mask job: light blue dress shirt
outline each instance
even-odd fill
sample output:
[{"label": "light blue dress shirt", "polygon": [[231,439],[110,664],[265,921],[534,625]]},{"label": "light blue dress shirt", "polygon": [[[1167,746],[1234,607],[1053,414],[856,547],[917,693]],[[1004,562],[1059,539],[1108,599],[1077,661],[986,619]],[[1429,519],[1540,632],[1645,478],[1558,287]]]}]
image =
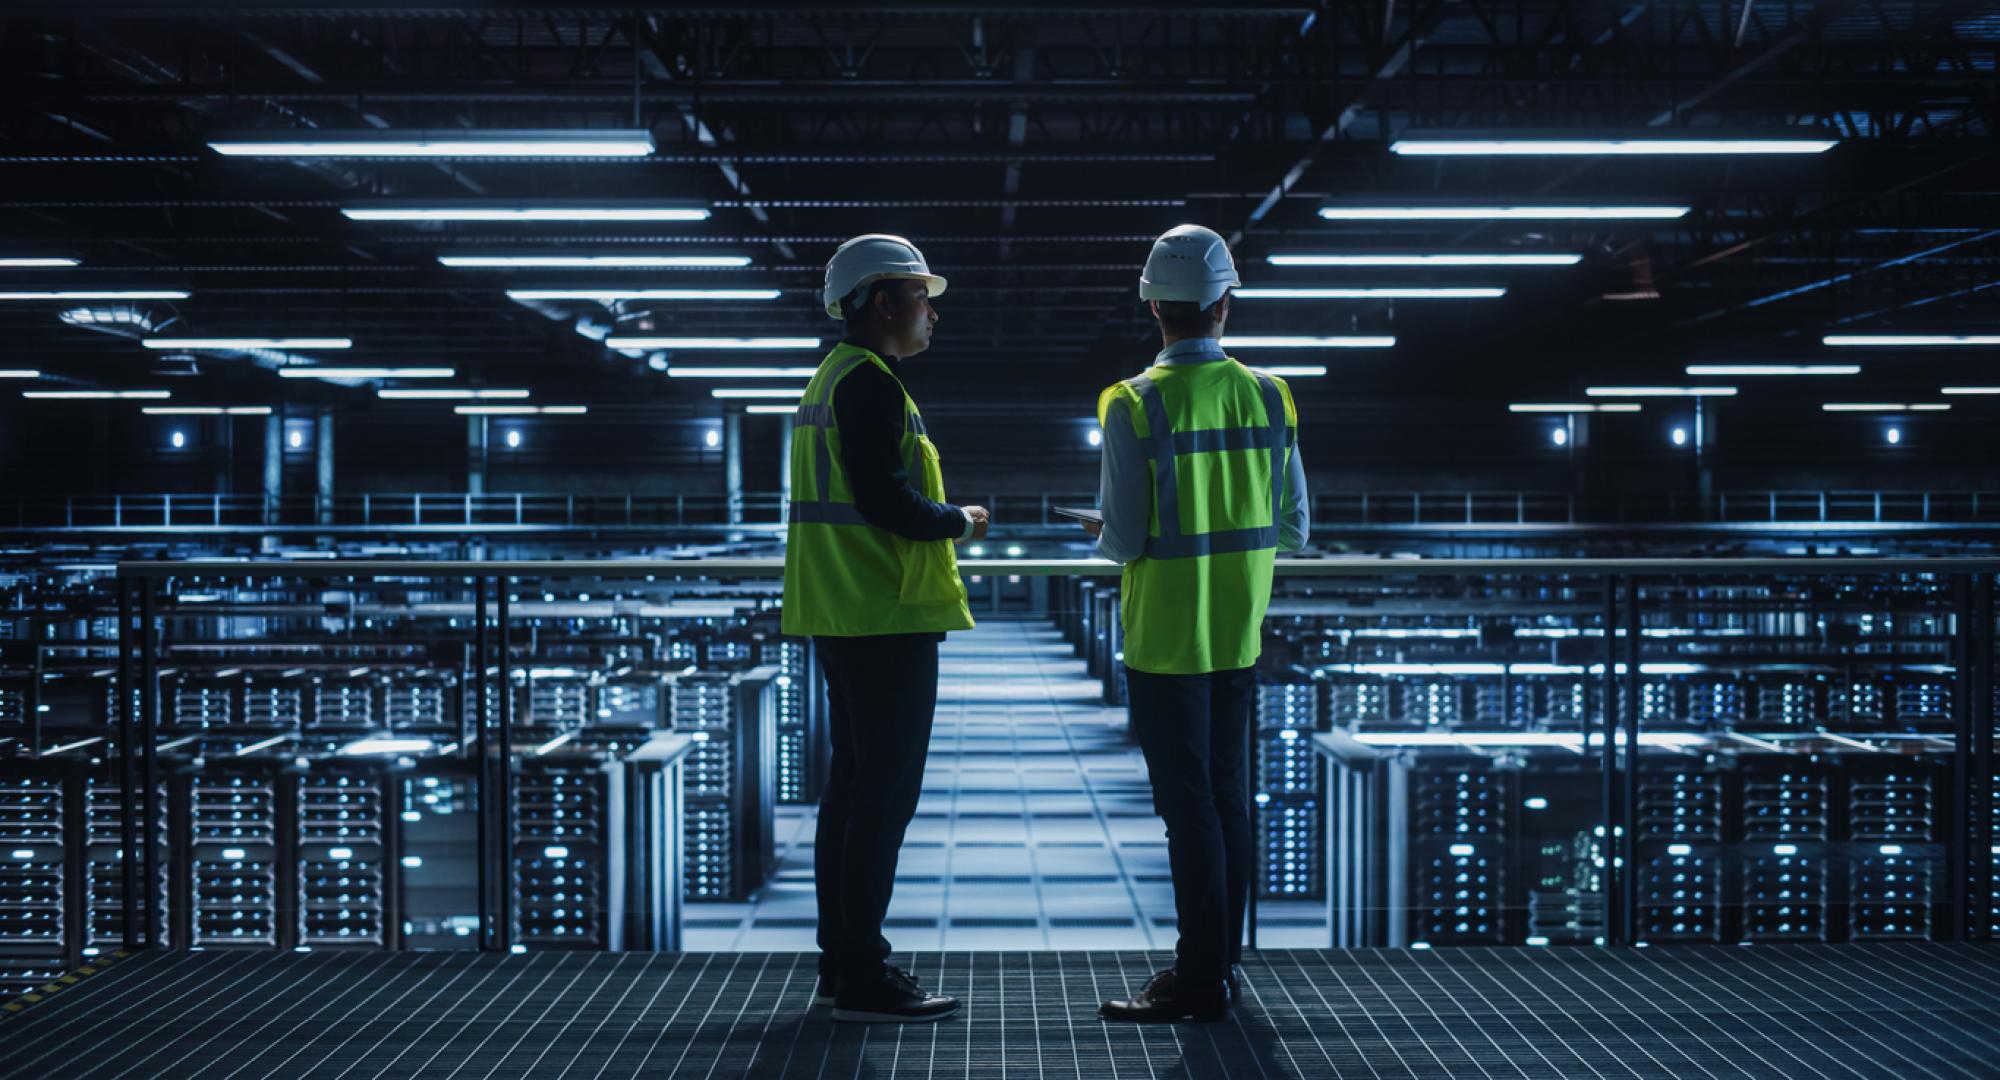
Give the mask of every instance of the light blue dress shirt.
[{"label": "light blue dress shirt", "polygon": [[[1104,421],[1099,506],[1105,521],[1096,549],[1105,558],[1124,565],[1144,555],[1153,499],[1146,455],[1139,443],[1127,409],[1110,409]],[[1295,445],[1289,456],[1279,527],[1279,550],[1300,551],[1310,535],[1305,473],[1300,453]],[[1216,338],[1185,338],[1159,351],[1154,363],[1172,365],[1209,363],[1228,359]]]}]

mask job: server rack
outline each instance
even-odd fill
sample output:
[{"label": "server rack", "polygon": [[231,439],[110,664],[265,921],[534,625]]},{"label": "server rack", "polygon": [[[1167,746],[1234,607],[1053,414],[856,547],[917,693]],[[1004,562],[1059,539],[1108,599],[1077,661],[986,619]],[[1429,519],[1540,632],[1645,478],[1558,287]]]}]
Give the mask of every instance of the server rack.
[{"label": "server rack", "polygon": [[670,690],[674,730],[690,734],[697,743],[686,768],[686,898],[691,901],[745,900],[762,882],[775,857],[774,827],[777,766],[776,695],[779,668],[767,666],[736,674],[696,673],[675,678]]},{"label": "server rack", "polygon": [[1260,898],[1278,900],[1318,900],[1324,897],[1326,845],[1321,805],[1324,787],[1318,755],[1313,751],[1310,737],[1320,726],[1322,686],[1311,682],[1275,682],[1258,686],[1252,741],[1253,796],[1259,872],[1255,883]]}]

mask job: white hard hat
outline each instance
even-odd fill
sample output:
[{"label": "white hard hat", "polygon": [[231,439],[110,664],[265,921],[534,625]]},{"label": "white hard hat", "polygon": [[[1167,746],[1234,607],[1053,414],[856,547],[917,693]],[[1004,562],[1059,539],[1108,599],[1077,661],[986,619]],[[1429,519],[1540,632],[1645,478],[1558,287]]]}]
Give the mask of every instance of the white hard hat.
[{"label": "white hard hat", "polygon": [[826,267],[823,300],[827,314],[836,320],[843,319],[839,303],[859,289],[881,279],[912,279],[925,281],[931,298],[944,294],[947,284],[946,278],[932,274],[922,253],[909,241],[901,237],[885,234],[866,234],[849,239],[837,249]]},{"label": "white hard hat", "polygon": [[1184,224],[1169,230],[1154,242],[1140,280],[1140,297],[1145,300],[1193,302],[1205,309],[1220,300],[1230,287],[1241,285],[1227,242],[1213,230],[1198,225]]}]

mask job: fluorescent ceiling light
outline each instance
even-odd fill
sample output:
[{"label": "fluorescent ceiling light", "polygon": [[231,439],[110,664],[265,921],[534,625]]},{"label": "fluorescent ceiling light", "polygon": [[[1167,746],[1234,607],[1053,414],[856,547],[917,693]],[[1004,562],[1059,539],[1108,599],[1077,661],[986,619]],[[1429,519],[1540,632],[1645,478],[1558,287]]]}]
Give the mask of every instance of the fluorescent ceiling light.
[{"label": "fluorescent ceiling light", "polygon": [[645,349],[719,350],[771,350],[816,349],[822,345],[819,337],[670,337],[613,335],[606,338],[604,344],[612,348]]},{"label": "fluorescent ceiling light", "polygon": [[50,268],[73,267],[79,265],[80,260],[67,257],[37,256],[0,256],[0,268]]},{"label": "fluorescent ceiling light", "polygon": [[169,390],[76,390],[54,391],[22,391],[22,397],[28,399],[59,399],[82,400],[127,399],[167,399],[172,396]]},{"label": "fluorescent ceiling light", "polygon": [[149,415],[270,415],[273,410],[267,406],[151,406],[142,408],[142,414]]},{"label": "fluorescent ceiling light", "polygon": [[672,367],[666,373],[673,378],[749,378],[754,379],[777,378],[811,378],[818,370],[814,367],[713,367],[692,366],[688,367]]},{"label": "fluorescent ceiling light", "polygon": [[1774,136],[1740,138],[1657,135],[1623,138],[1523,137],[1500,134],[1437,134],[1398,138],[1389,145],[1392,153],[1409,156],[1598,156],[1817,154],[1832,148],[1837,141],[1819,136]]},{"label": "fluorescent ceiling light", "polygon": [[734,268],[749,266],[752,260],[748,256],[718,255],[659,256],[655,255],[601,255],[581,256],[559,255],[439,255],[439,261],[443,266],[462,268]]},{"label": "fluorescent ceiling light", "polygon": [[360,739],[344,745],[339,749],[339,754],[353,756],[363,755],[428,753],[435,746],[430,739],[416,738],[374,737]]},{"label": "fluorescent ceiling light", "polygon": [[745,406],[745,413],[756,415],[769,415],[796,414],[797,405],[759,404]]},{"label": "fluorescent ceiling light", "polygon": [[347,338],[255,338],[146,338],[140,343],[149,350],[344,350],[352,347],[352,340]]},{"label": "fluorescent ceiling light", "polygon": [[1315,377],[1327,375],[1327,367],[1320,365],[1263,365],[1253,369],[1279,377]]},{"label": "fluorescent ceiling light", "polygon": [[587,406],[577,405],[460,405],[454,407],[454,412],[459,415],[583,415],[587,413]]},{"label": "fluorescent ceiling light", "polygon": [[560,206],[508,207],[467,205],[443,206],[360,206],[344,208],[342,214],[355,221],[446,221],[530,223],[539,222],[698,222],[711,218],[709,209],[686,206]]},{"label": "fluorescent ceiling light", "polygon": [[1641,411],[1642,406],[1636,403],[1509,403],[1508,410],[1514,413],[1635,413]]},{"label": "fluorescent ceiling light", "polygon": [[1916,412],[1934,412],[1949,411],[1953,406],[1948,403],[1824,403],[1821,408],[1826,412],[1885,413]]},{"label": "fluorescent ceiling light", "polygon": [[455,369],[447,367],[409,367],[405,368],[379,367],[298,366],[281,368],[277,372],[281,378],[348,379],[420,378],[450,378],[456,375]]},{"label": "fluorescent ceiling light", "polygon": [[1241,336],[1233,335],[1220,338],[1220,345],[1224,348],[1386,348],[1395,346],[1396,339],[1392,336]]},{"label": "fluorescent ceiling light", "polygon": [[1941,346],[2000,346],[2000,335],[1879,334],[1873,335],[1828,335],[1823,337],[1823,345],[1837,347],[1918,347]]},{"label": "fluorescent ceiling light", "polygon": [[1581,262],[1582,255],[1573,253],[1419,253],[1413,254],[1277,254],[1267,256],[1267,262],[1274,266],[1420,267],[1489,267],[1570,266]]},{"label": "fluorescent ceiling light", "polygon": [[528,389],[471,389],[467,388],[437,389],[382,388],[377,391],[378,398],[389,400],[477,400],[481,399],[508,400],[526,399],[531,395]]},{"label": "fluorescent ceiling light", "polygon": [[1234,290],[1231,295],[1245,299],[1496,299],[1506,295],[1506,289],[1501,287],[1308,287],[1304,288],[1241,288]]},{"label": "fluorescent ceiling light", "polygon": [[[2000,386],[1944,386],[1940,392],[1945,395],[1960,396],[1989,395],[2000,395]],[[0,371],[0,377],[4,377],[5,373]]]},{"label": "fluorescent ceiling light", "polygon": [[0,300],[21,301],[53,300],[62,301],[85,300],[179,300],[188,298],[191,294],[184,290],[152,290],[126,289],[120,290],[7,291],[0,291]]},{"label": "fluorescent ceiling light", "polygon": [[1738,394],[1737,388],[1724,386],[1703,386],[1683,387],[1661,386],[1602,386],[1585,388],[1585,395],[1591,397],[1732,397]]},{"label": "fluorescent ceiling light", "polygon": [[[1358,732],[1353,735],[1356,741],[1367,745],[1393,747],[1539,747],[1581,750],[1586,743],[1582,735],[1550,732],[1504,732],[1482,733],[1428,732]],[[1656,733],[1641,732],[1638,740],[1642,746],[1685,748],[1701,746],[1711,741],[1708,737],[1693,733],[1660,732]],[[1602,736],[1592,736],[1589,745],[1602,746]]]},{"label": "fluorescent ceiling light", "polygon": [[462,130],[400,131],[372,129],[359,131],[331,132],[325,130],[245,133],[218,137],[209,143],[210,148],[225,156],[283,157],[646,157],[655,151],[652,136],[645,130],[515,130],[471,131]]},{"label": "fluorescent ceiling light", "polygon": [[1476,221],[1499,220],[1663,220],[1681,218],[1691,210],[1686,206],[1654,205],[1551,206],[1331,206],[1322,208],[1319,213],[1323,219],[1338,221]]},{"label": "fluorescent ceiling light", "polygon": [[1691,376],[1839,376],[1860,374],[1860,365],[1788,365],[1766,364],[1695,364],[1686,366],[1686,373]]},{"label": "fluorescent ceiling light", "polygon": [[722,301],[776,300],[782,293],[777,289],[683,289],[667,288],[645,289],[580,288],[576,289],[507,289],[507,296],[512,299],[526,301],[578,301],[604,303],[635,300]]},{"label": "fluorescent ceiling light", "polygon": [[30,369],[0,369],[0,379],[34,379],[41,377],[41,371]]},{"label": "fluorescent ceiling light", "polygon": [[805,387],[732,387],[728,388],[715,388],[710,392],[714,399],[797,399],[804,393]]}]

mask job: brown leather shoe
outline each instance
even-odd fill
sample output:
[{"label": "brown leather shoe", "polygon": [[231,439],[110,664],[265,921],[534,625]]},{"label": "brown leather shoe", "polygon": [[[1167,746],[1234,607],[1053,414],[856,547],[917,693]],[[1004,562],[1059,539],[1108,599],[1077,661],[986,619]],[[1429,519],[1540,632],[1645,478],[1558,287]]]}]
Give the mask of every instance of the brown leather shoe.
[{"label": "brown leather shoe", "polygon": [[1219,981],[1212,987],[1196,988],[1183,984],[1174,968],[1168,968],[1154,975],[1141,992],[1128,999],[1108,1001],[1100,1005],[1100,1017],[1106,1020],[1129,1022],[1168,1022],[1186,1019],[1201,1022],[1219,1021],[1225,1018],[1232,1002],[1226,984]]}]

